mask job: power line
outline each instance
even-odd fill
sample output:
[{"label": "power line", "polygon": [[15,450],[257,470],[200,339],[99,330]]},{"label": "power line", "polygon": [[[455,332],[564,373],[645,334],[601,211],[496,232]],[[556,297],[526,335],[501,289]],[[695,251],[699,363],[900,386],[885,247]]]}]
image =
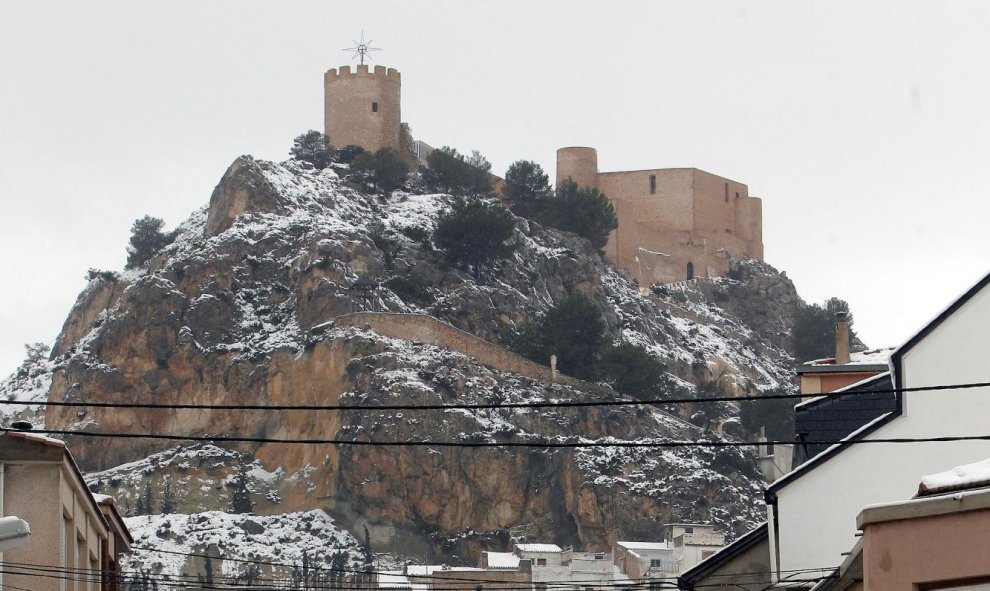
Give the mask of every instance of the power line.
[{"label": "power line", "polygon": [[260,404],[158,403],[59,401],[28,401],[18,400],[0,401],[0,404],[19,406],[47,406],[77,408],[225,410],[300,411],[355,411],[430,410],[534,409],[625,406],[754,401],[848,396],[852,395],[936,391],[990,387],[990,382],[971,383],[886,389],[873,389],[862,392],[854,391],[832,392],[813,394],[775,394],[694,398],[688,397],[661,399],[627,399],[580,401],[493,403],[463,404],[399,404],[371,406],[367,405],[282,405]]},{"label": "power line", "polygon": [[[174,441],[224,442],[237,443],[271,443],[317,445],[344,445],[370,447],[437,447],[460,448],[533,448],[571,449],[604,447],[625,448],[684,448],[688,447],[719,448],[750,447],[768,445],[785,445],[799,443],[795,441],[737,441],[715,440],[686,441],[682,440],[664,441],[630,441],[609,439],[589,441],[513,441],[505,442],[483,441],[393,441],[351,440],[323,438],[286,438],[231,436],[223,435],[209,436],[116,432],[101,432],[77,430],[57,430],[38,429],[22,433],[100,438],[139,439],[150,439]],[[834,445],[936,443],[967,441],[990,441],[990,435],[960,435],[922,438],[885,438],[846,440],[825,440],[810,442],[819,445]]]},{"label": "power line", "polygon": [[[197,575],[152,575],[139,571],[135,573],[115,573],[111,575],[119,582],[132,583],[147,580],[174,587],[186,587],[191,581],[199,588],[212,590],[237,589],[257,589],[258,585],[267,583],[276,588],[279,582],[288,582],[287,579],[256,577],[249,582],[239,577],[221,576],[211,584],[204,581]],[[100,570],[84,569],[9,562],[0,565],[0,573],[11,575],[87,583],[100,582],[105,573]],[[553,588],[580,586],[584,589],[594,589],[601,591],[652,589],[658,587],[678,588],[675,582],[663,579],[639,579],[626,582],[604,582],[589,580],[539,581]],[[766,572],[740,573],[720,576],[727,577],[766,575],[789,573],[783,580],[791,582],[815,582],[834,577],[834,566],[809,569],[798,569],[776,573]],[[462,581],[471,584],[480,584],[493,591],[509,591],[521,584],[528,584],[536,581],[521,581],[502,579],[477,579],[412,575],[402,574],[415,580],[434,579],[445,582]],[[373,581],[361,583],[315,579],[300,581],[306,588],[337,591],[373,591],[381,587]],[[269,563],[211,556],[200,554],[165,551],[172,554],[207,557],[220,560],[278,565],[282,563]],[[446,587],[436,585],[430,582],[430,591],[465,591],[465,585]],[[363,575],[380,574],[393,575],[397,573],[382,571],[352,571]],[[723,586],[728,583],[713,582],[694,586],[698,588]],[[796,578],[818,571],[828,573],[814,578]],[[310,571],[331,570],[341,573],[341,569],[321,569],[317,567],[308,567]],[[748,581],[749,584],[774,583],[771,578],[766,581]],[[20,587],[7,586],[18,591],[31,591]],[[299,570],[302,565],[287,565]]]}]

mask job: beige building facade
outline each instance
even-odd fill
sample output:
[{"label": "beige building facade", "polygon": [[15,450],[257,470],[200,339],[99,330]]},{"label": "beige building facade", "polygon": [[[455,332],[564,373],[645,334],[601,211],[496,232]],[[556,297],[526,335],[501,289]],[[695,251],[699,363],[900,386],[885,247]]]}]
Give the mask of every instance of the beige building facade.
[{"label": "beige building facade", "polygon": [[580,185],[597,188],[609,199],[616,211],[618,225],[605,248],[606,259],[631,273],[642,288],[657,283],[670,283],[701,276],[721,276],[728,272],[730,260],[749,257],[763,261],[762,224],[762,201],[748,194],[748,187],[744,184],[694,168],[659,169],[613,172],[599,172],[596,149],[587,147],[567,147],[557,150],[556,184],[569,177]]},{"label": "beige building facade", "polygon": [[5,564],[26,563],[60,569],[71,574],[63,577],[39,577],[35,571],[13,570],[0,574],[0,584],[13,589],[19,588],[34,591],[115,591],[117,587],[120,554],[128,551],[132,540],[110,497],[96,498],[87,488],[80,472],[62,441],[24,432],[6,431],[0,438],[0,512],[5,516],[16,516],[27,521],[31,529],[31,539],[25,547],[4,552],[1,559]]},{"label": "beige building facade", "polygon": [[397,69],[361,64],[354,71],[349,65],[327,70],[324,78],[325,134],[336,148],[354,144],[372,152],[387,147],[400,152],[401,99],[401,76]]}]

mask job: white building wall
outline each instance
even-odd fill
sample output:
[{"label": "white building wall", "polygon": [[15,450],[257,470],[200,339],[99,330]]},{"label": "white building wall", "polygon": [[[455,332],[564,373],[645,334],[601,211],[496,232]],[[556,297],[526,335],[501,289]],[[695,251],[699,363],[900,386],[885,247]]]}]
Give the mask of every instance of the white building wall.
[{"label": "white building wall", "polygon": [[[870,504],[908,499],[914,495],[923,476],[990,457],[990,441],[968,441],[951,443],[863,444],[850,446],[779,491],[777,504],[778,526],[779,570],[786,571],[837,566],[857,540],[855,518],[859,511]],[[977,294],[904,355],[902,373],[904,387],[981,382],[990,381],[990,286]],[[904,414],[871,434],[866,439],[990,434],[990,388],[904,393]]]}]

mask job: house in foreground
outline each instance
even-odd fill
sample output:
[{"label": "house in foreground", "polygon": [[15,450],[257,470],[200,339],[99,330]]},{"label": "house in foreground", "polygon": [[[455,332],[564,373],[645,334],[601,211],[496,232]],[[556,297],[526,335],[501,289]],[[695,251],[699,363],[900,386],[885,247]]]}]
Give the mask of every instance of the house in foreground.
[{"label": "house in foreground", "polygon": [[[916,492],[918,475],[940,472],[947,466],[966,464],[990,457],[990,442],[971,437],[989,434],[986,417],[990,415],[990,387],[957,387],[990,382],[990,368],[986,356],[990,346],[990,275],[986,276],[890,356],[891,380],[897,392],[892,410],[881,414],[766,488],[767,523],[684,573],[678,580],[681,589],[737,589],[741,577],[753,578],[764,572],[764,588],[809,589],[832,574],[858,540],[856,518],[864,507],[907,499]],[[737,572],[735,580],[732,576],[713,577],[713,573]],[[954,441],[932,441],[946,436],[961,438]],[[911,443],[882,442],[893,439],[910,439]],[[745,570],[739,566],[742,560],[748,561]]]},{"label": "house in foreground", "polygon": [[817,585],[813,591],[911,591],[933,589],[960,591],[990,591],[990,561],[987,550],[990,545],[990,459],[923,478],[915,498],[867,507],[857,516],[857,525],[862,531],[862,536],[836,571]]},{"label": "house in foreground", "polygon": [[30,564],[39,568],[60,569],[56,572],[71,572],[80,582],[73,587],[58,577],[39,577],[37,571],[13,570],[2,573],[2,586],[11,589],[29,589],[33,591],[64,591],[68,588],[107,591],[117,591],[120,572],[119,561],[121,554],[128,552],[133,541],[111,498],[101,495],[97,498],[88,489],[79,469],[62,441],[29,432],[7,431],[0,435],[0,496],[3,515],[20,517],[29,523],[32,531],[30,542],[24,547],[4,552],[2,557],[5,564]]}]

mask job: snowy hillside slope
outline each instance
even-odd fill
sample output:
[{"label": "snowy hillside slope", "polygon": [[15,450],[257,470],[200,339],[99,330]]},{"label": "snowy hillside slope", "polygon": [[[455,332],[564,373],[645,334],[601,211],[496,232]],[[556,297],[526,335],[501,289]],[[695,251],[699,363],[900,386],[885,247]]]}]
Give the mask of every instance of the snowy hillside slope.
[{"label": "snowy hillside slope", "polygon": [[[761,262],[741,262],[741,278],[644,295],[626,274],[605,264],[587,241],[519,218],[514,256],[477,275],[450,266],[416,228],[429,230],[451,197],[409,189],[383,198],[341,179],[334,169],[319,171],[298,162],[272,163],[241,157],[228,169],[207,206],[182,223],[175,240],[138,272],[96,276],[79,297],[54,348],[49,378],[2,382],[6,396],[39,396],[44,389],[51,400],[373,405],[391,403],[434,403],[590,399],[602,394],[538,382],[485,366],[455,350],[390,338],[359,328],[337,328],[326,323],[361,306],[351,286],[363,274],[382,281],[373,305],[382,311],[426,313],[493,343],[505,345],[518,330],[572,293],[583,293],[599,303],[613,338],[645,347],[666,366],[668,392],[678,396],[711,381],[727,392],[748,393],[788,386],[794,368],[783,347],[788,326],[773,306],[744,319],[727,311],[736,294],[763,280],[779,290],[780,310],[796,299],[791,283]],[[247,466],[255,513],[273,515],[324,509],[352,534],[368,525],[374,550],[472,563],[481,549],[503,549],[516,537],[602,548],[615,537],[653,539],[662,521],[709,520],[730,534],[743,531],[759,518],[760,483],[752,450],[687,448],[669,450],[596,448],[575,450],[255,444],[220,447],[178,447],[156,441],[69,437],[71,448],[97,488],[131,507],[148,482],[158,495],[166,480],[184,486],[178,509],[190,513],[228,509],[230,477]],[[656,442],[717,437],[706,429],[671,416],[650,408],[414,412],[290,412],[128,409],[83,411],[51,407],[44,418],[49,428],[184,434],[455,442],[620,440]],[[731,423],[735,408],[725,403],[714,413]]]}]

